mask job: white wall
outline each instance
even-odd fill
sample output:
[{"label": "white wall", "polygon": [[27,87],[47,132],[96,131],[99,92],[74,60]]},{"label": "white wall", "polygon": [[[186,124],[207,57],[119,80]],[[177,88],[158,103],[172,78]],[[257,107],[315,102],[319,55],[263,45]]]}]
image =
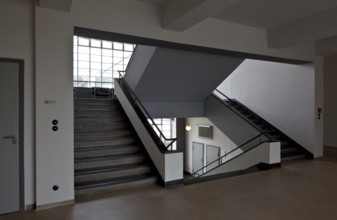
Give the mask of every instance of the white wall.
[{"label": "white wall", "polygon": [[[186,131],[186,152],[184,158],[185,156],[185,171],[190,172],[188,173],[193,173],[193,160],[192,155],[193,157],[192,144],[193,142],[197,142],[205,144],[204,146],[205,152],[206,150],[206,145],[210,145],[220,147],[221,149],[221,156],[233,149],[235,149],[237,146],[225,135],[210,121],[206,118],[187,118],[186,121],[186,126],[187,124],[191,126],[191,130],[190,131]],[[213,126],[213,139],[202,138],[198,137],[198,124],[206,125],[210,125]]]},{"label": "white wall", "polygon": [[337,91],[336,87],[337,77],[337,55],[332,56],[328,56],[324,58],[324,106],[323,110],[324,118],[324,146],[330,146],[337,147],[337,137],[336,133],[337,127]]},{"label": "white wall", "polygon": [[[73,28],[69,20],[69,14],[62,12],[37,7],[36,10],[36,82],[36,204],[37,206],[66,201],[74,200],[74,153],[73,126],[72,63],[72,34]],[[59,122],[57,132],[52,131],[52,122],[56,118]],[[55,184],[59,186],[58,192],[52,189]],[[55,101],[55,104],[46,104],[45,101]]]},{"label": "white wall", "polygon": [[225,173],[234,171],[238,171],[247,169],[260,163],[273,164],[281,163],[280,162],[280,142],[274,142],[270,143],[263,143],[256,147],[252,149],[232,160],[230,160],[225,164],[205,174],[205,176],[209,176],[217,174]]},{"label": "white wall", "polygon": [[34,6],[33,1],[25,0],[0,0],[0,26],[1,30],[0,39],[0,57],[5,58],[24,59],[24,164],[25,200],[25,205],[33,204],[35,199],[34,172],[34,157],[35,159],[34,151],[35,149],[34,136],[34,60],[33,54],[34,48],[33,28],[34,20]]},{"label": "white wall", "polygon": [[311,152],[315,154],[315,137],[314,133],[315,127],[315,72],[313,64],[299,65],[293,65],[251,60],[246,60],[233,72],[231,76],[226,79],[218,88],[230,97],[236,99],[258,114]]}]

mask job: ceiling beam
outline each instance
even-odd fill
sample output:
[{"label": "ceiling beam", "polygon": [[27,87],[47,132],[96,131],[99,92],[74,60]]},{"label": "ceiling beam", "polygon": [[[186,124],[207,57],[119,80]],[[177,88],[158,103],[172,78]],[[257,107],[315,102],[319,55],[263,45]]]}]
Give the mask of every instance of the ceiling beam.
[{"label": "ceiling beam", "polygon": [[41,7],[50,9],[55,10],[61,11],[68,12],[71,10],[71,7],[73,0],[37,0],[37,5]]},{"label": "ceiling beam", "polygon": [[328,38],[327,38],[316,41],[316,46],[315,51],[316,49],[316,55],[323,56],[327,56],[336,55],[337,53],[337,36],[332,37]]},{"label": "ceiling beam", "polygon": [[305,41],[313,40],[317,40],[330,37],[337,35],[337,7],[309,17],[308,17],[295,21],[285,25],[270,29],[267,31],[268,41],[268,46],[274,48],[282,48],[296,44]]},{"label": "ceiling beam", "polygon": [[163,28],[176,31],[183,31],[202,21],[219,13],[226,8],[230,6],[239,1],[240,0],[184,0],[186,1],[177,0],[167,1],[167,3],[163,7],[162,24]]}]

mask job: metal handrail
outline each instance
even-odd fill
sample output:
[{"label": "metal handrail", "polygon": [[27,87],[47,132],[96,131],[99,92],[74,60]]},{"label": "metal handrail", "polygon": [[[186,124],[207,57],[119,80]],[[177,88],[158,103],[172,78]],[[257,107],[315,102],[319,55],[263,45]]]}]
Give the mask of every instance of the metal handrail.
[{"label": "metal handrail", "polygon": [[[267,130],[263,131],[260,129],[254,124],[245,118],[241,115],[228,104],[217,95],[213,92],[213,94],[212,95],[219,101],[226,106],[242,119],[245,121],[260,133],[256,136],[250,139],[234,149],[222,156],[213,161],[205,166],[204,166],[193,173],[193,177],[204,175],[206,173],[204,173],[200,175],[198,172],[203,170],[216,162],[220,161],[225,157],[226,157],[237,150],[242,148],[249,143],[257,139],[258,138],[260,138],[260,141],[258,145],[254,146],[251,148],[250,149],[257,146],[263,142],[261,140],[262,136],[263,136],[269,140],[267,141],[272,141],[272,139],[268,136],[264,134],[266,134],[272,132],[272,130]],[[234,102],[233,100],[223,93],[217,89],[214,90],[214,91],[225,97],[229,102]],[[226,162],[219,165],[220,166],[228,162],[227,160]],[[242,154],[246,152],[248,151],[243,151]]]},{"label": "metal handrail", "polygon": [[[263,140],[262,142],[261,137],[265,134],[269,132],[270,131],[265,131],[247,141],[229,152],[213,161],[205,166],[204,166],[193,173],[193,177],[200,177],[210,171],[208,171],[200,175],[198,172],[203,170],[212,164],[213,164],[218,161],[220,161],[225,157],[226,157],[237,150],[242,148],[247,144],[258,138],[260,138],[260,141],[258,144],[252,147],[245,151],[240,154],[241,155],[251,149],[259,145],[264,142]],[[229,160],[219,165],[220,166],[228,162],[229,162]],[[269,137],[265,136],[270,141],[272,140]],[[236,157],[232,158],[233,159]],[[237,156],[239,156],[238,154]]]},{"label": "metal handrail", "polygon": [[[158,132],[158,133],[155,130],[155,133],[157,133],[157,136],[159,132],[159,139],[163,145],[164,145],[167,150],[173,145],[173,143],[177,141],[177,138],[166,138],[165,136],[154,121],[154,120],[143,105],[142,103],[126,81],[123,75],[121,74],[126,72],[124,71],[118,71],[119,73],[120,79],[123,80],[124,84],[126,85],[128,90],[132,95],[134,99],[134,101],[142,110],[144,114],[145,112],[147,119],[149,119],[150,120]],[[162,137],[165,141],[165,143],[168,142],[170,143],[166,146],[162,141]],[[154,127],[152,126],[151,126],[152,128]]]},{"label": "metal handrail", "polygon": [[[223,104],[225,105],[237,115],[255,129],[260,132],[261,132],[265,131],[261,129],[255,125],[255,124],[248,120],[231,107],[230,105],[225,102],[218,96],[213,92],[213,94],[212,95]],[[217,89],[213,90],[215,91],[222,95],[231,102],[236,102],[230,98],[226,95]]]}]

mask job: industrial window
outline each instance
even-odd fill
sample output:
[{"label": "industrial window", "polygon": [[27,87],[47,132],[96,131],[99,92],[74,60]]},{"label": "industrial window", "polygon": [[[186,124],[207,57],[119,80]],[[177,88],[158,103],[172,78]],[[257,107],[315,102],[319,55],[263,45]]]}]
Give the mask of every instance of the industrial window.
[{"label": "industrial window", "polygon": [[113,78],[119,78],[118,70],[124,71],[125,70],[136,45],[124,43],[93,39],[78,36],[74,36],[73,42],[73,87],[90,87],[113,88]]}]

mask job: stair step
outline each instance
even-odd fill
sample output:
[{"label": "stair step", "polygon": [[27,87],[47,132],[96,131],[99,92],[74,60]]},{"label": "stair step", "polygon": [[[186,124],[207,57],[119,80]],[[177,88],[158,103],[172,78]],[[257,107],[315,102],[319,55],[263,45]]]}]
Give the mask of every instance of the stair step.
[{"label": "stair step", "polygon": [[75,109],[74,112],[74,117],[90,117],[94,116],[99,117],[125,117],[124,111],[123,113],[122,111],[115,109],[116,110],[106,109],[100,109],[102,110],[96,109],[91,110],[85,109],[81,110]]},{"label": "stair step", "polygon": [[129,164],[140,163],[146,161],[146,159],[145,154],[139,153],[133,153],[131,154],[125,154],[109,156],[105,156],[88,158],[75,159],[75,171],[82,169],[96,168],[110,166],[116,165]]},{"label": "stair step", "polygon": [[75,123],[83,124],[84,123],[117,123],[128,122],[128,119],[125,117],[104,117],[95,116],[91,117],[74,117]]},{"label": "stair step", "polygon": [[74,126],[74,128],[75,132],[88,131],[105,131],[110,130],[121,129],[130,128],[130,123],[125,121],[125,122],[106,123],[105,122],[101,123],[79,123],[75,121]]},{"label": "stair step", "polygon": [[94,99],[74,99],[74,105],[81,105],[79,106],[86,105],[102,106],[106,105],[111,106],[120,105],[118,101],[116,100],[110,100]]},{"label": "stair step", "polygon": [[292,156],[282,157],[281,160],[282,162],[287,161],[298,159],[302,158],[306,158],[307,155],[305,154],[296,154]]},{"label": "stair step", "polygon": [[289,146],[289,141],[285,140],[281,140],[280,143],[281,141],[281,148],[285,148],[283,147],[287,148],[288,144]]},{"label": "stair step", "polygon": [[90,132],[76,132],[74,135],[75,142],[79,141],[94,140],[100,139],[101,140],[106,140],[120,138],[127,137],[131,137],[135,135],[135,133],[131,130],[115,130],[117,131]]},{"label": "stair step", "polygon": [[106,179],[129,176],[134,175],[143,175],[151,173],[154,169],[152,167],[144,163],[143,163],[138,164],[124,165],[119,165],[108,167],[101,168],[97,169],[89,169],[79,170],[75,172],[75,184],[77,184],[87,182],[98,181],[102,181]]},{"label": "stair step", "polygon": [[94,147],[80,148],[76,148],[75,151],[75,159],[86,158],[93,157],[108,156],[121,154],[140,153],[143,149],[138,145],[119,145],[115,146],[106,146]]},{"label": "stair step", "polygon": [[137,144],[139,141],[137,137],[123,137],[119,138],[113,138],[106,140],[101,140],[93,139],[95,140],[76,141],[74,144],[75,149],[78,148],[91,147],[110,146],[122,145]]},{"label": "stair step", "polygon": [[281,155],[293,153],[295,153],[299,150],[295,147],[289,147],[287,148],[281,148]]},{"label": "stair step", "polygon": [[127,177],[115,178],[113,179],[100,182],[94,182],[81,185],[82,184],[75,185],[75,193],[77,197],[80,196],[87,196],[116,191],[119,190],[137,188],[154,184],[157,182],[158,177],[154,175],[139,175],[135,176]]},{"label": "stair step", "polygon": [[74,110],[103,110],[118,111],[122,110],[120,109],[121,107],[117,105],[101,105],[103,106],[95,105],[74,105]]}]

